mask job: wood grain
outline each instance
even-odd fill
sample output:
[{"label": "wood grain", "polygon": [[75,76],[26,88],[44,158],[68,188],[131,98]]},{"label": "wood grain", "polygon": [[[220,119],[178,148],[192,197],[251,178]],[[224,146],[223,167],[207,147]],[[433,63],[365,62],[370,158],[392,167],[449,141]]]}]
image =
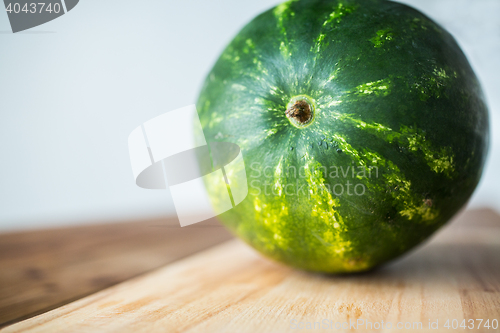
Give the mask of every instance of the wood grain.
[{"label": "wood grain", "polygon": [[118,223],[0,234],[0,326],[8,324],[41,313],[171,262],[230,238],[230,234],[214,220],[182,228],[176,219],[153,219],[126,223]]},{"label": "wood grain", "polygon": [[[396,262],[369,273],[344,276],[327,276],[296,271],[263,258],[241,242],[234,240],[183,259],[144,275],[127,281],[41,315],[5,328],[4,332],[235,332],[281,332],[312,331],[293,329],[293,324],[331,320],[333,324],[361,320],[373,323],[391,322],[395,329],[383,331],[428,331],[428,323],[438,321],[439,331],[450,332],[443,327],[447,319],[495,319],[500,320],[500,217],[489,210],[464,213],[459,220],[444,228],[429,243]],[[397,330],[396,325],[422,322],[422,328]],[[318,331],[351,331],[334,327]],[[481,328],[467,331],[492,332],[497,330]],[[361,325],[358,331],[381,331],[366,329]]]}]

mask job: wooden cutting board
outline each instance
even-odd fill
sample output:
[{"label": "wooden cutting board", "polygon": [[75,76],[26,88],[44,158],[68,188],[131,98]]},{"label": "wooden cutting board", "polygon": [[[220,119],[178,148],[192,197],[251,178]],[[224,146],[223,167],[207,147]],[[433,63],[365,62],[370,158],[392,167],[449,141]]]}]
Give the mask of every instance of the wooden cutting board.
[{"label": "wooden cutting board", "polygon": [[[431,241],[400,260],[369,273],[346,276],[330,276],[300,272],[267,260],[239,241],[233,240],[200,252],[48,312],[5,328],[3,332],[245,332],[349,331],[400,332],[448,332],[452,331],[491,332],[500,331],[497,326],[500,319],[500,217],[491,211],[483,210],[467,212],[451,224],[441,230]],[[464,329],[459,326],[463,323],[472,329]]]},{"label": "wooden cutting board", "polygon": [[230,233],[213,219],[205,222],[182,228],[176,218],[162,218],[137,221],[35,230],[0,234],[0,327],[34,316],[96,292],[214,245],[231,238]]}]

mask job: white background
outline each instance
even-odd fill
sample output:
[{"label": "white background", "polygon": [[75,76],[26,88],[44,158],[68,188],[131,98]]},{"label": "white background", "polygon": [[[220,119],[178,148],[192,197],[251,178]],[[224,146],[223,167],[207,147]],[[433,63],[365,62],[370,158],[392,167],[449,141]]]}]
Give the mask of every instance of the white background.
[{"label": "white background", "polygon": [[[243,26],[256,15],[280,2],[269,0],[238,1],[232,0],[133,1],[117,0],[82,0],[72,11],[58,19],[22,33],[12,35],[5,10],[0,13],[0,230],[8,230],[66,224],[89,223],[174,214],[172,200],[167,191],[144,190],[135,186],[129,161],[127,139],[130,132],[145,121],[170,110],[194,103],[205,76],[224,47]],[[485,175],[469,206],[489,206],[500,210],[500,176],[496,171],[500,169],[500,136],[494,132],[500,130],[500,0],[405,0],[441,24],[455,36],[469,58],[481,81],[490,106],[492,143]]]}]

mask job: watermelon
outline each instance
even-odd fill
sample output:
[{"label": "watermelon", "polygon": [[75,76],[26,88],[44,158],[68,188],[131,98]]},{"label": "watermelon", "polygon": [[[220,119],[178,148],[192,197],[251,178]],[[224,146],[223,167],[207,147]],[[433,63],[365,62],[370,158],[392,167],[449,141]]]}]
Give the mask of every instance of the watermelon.
[{"label": "watermelon", "polygon": [[[303,270],[331,273],[348,273],[369,270],[406,252],[426,239],[453,216],[469,199],[480,179],[487,152],[489,137],[488,111],[478,80],[454,38],[440,26],[418,11],[397,2],[378,0],[302,0],[285,2],[259,15],[243,28],[225,49],[204,82],[196,105],[207,141],[235,142],[242,149],[249,192],[244,201],[218,217],[231,231],[267,257]],[[212,197],[214,206],[220,205],[216,190]],[[216,186],[207,180],[206,187]]]}]

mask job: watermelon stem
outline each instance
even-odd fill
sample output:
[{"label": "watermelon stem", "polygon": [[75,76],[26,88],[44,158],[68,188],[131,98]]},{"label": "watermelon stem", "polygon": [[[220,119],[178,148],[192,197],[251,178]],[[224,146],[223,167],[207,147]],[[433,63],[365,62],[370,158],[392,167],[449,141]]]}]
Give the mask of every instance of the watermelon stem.
[{"label": "watermelon stem", "polygon": [[295,127],[302,128],[307,126],[311,124],[314,118],[315,109],[314,104],[309,96],[304,95],[300,95],[292,98],[288,104],[285,113],[286,116]]}]

